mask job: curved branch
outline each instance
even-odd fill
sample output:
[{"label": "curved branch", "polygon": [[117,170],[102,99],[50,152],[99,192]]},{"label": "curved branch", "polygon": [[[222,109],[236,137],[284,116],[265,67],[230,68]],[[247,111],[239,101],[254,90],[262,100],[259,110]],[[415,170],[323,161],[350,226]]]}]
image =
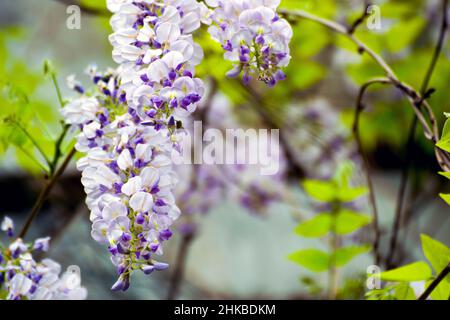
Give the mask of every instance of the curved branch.
[{"label": "curved branch", "polygon": [[[393,230],[390,243],[390,249],[386,263],[387,268],[391,268],[397,242],[398,230],[400,226],[403,210],[403,206],[405,199],[407,186],[408,184],[409,170],[412,158],[412,148],[415,142],[415,134],[418,121],[415,116],[411,123],[406,148],[406,155],[405,164],[403,167],[399,191],[397,198],[397,202]],[[448,11],[447,13],[448,0],[443,0],[442,20],[440,32],[437,44],[436,44],[432,58],[421,87],[421,95],[424,97],[429,94],[429,85],[440,55],[442,51],[445,38],[448,27]],[[420,109],[424,101],[420,101],[417,106]]]},{"label": "curved branch", "polygon": [[[302,10],[290,10],[282,9],[278,12],[293,23],[297,22],[300,17],[320,24],[336,32],[345,36],[358,46],[358,50],[361,54],[366,53],[383,69],[387,76],[391,81],[391,83],[406,95],[412,106],[418,120],[422,125],[425,137],[430,140],[435,144],[439,139],[439,129],[433,112],[430,106],[425,100],[422,95],[418,93],[415,89],[405,83],[401,82],[393,70],[385,60],[368,46],[354,35],[349,32],[349,29],[342,25],[333,21],[316,16]],[[436,157],[440,165],[444,171],[450,171],[450,159],[445,154],[445,152],[436,147]],[[429,118],[430,124],[428,122],[418,106],[423,103],[424,106]]]}]

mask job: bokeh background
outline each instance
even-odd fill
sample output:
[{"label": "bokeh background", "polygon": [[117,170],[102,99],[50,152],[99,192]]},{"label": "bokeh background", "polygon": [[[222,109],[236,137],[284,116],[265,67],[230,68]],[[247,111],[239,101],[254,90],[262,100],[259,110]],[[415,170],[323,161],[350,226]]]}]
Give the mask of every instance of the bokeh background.
[{"label": "bokeh background", "polygon": [[[355,145],[351,135],[351,125],[358,86],[371,77],[383,74],[368,57],[359,55],[352,44],[314,23],[302,20],[294,28],[294,39],[291,46],[293,59],[287,71],[288,80],[269,90],[261,84],[253,83],[247,88],[223,76],[231,66],[222,59],[220,47],[210,40],[206,30],[199,31],[199,39],[205,50],[205,60],[198,70],[200,76],[213,81],[229,101],[234,118],[245,127],[280,128],[288,155],[288,175],[282,193],[290,200],[272,204],[259,212],[250,212],[236,200],[225,197],[206,214],[196,218],[198,231],[188,255],[180,298],[264,298],[289,299],[322,297],[320,286],[326,286],[326,275],[311,273],[288,260],[287,255],[301,248],[324,246],[320,241],[301,239],[292,232],[301,218],[311,216],[316,211],[299,186],[303,178],[325,178],[333,174],[338,163],[350,158],[360,168]],[[81,75],[88,64],[95,62],[102,69],[115,66],[107,37],[110,32],[108,17],[82,13],[81,30],[69,30],[66,26],[67,4],[52,0],[0,0],[0,118],[4,119],[13,114],[19,114],[37,140],[51,154],[55,138],[60,130],[59,104],[51,81],[42,72],[43,60],[50,59],[56,68],[64,97],[69,98],[74,94],[64,85],[66,76],[73,74]],[[147,276],[135,274],[128,293],[112,293],[109,288],[115,280],[115,271],[104,248],[91,239],[89,218],[78,173],[73,163],[54,190],[30,232],[28,238],[50,235],[53,239],[49,255],[64,266],[77,265],[81,268],[83,285],[89,289],[89,299],[161,299],[166,298],[171,271]],[[406,100],[394,89],[376,88],[367,96],[367,111],[362,118],[362,138],[373,172],[382,233],[381,250],[386,255],[394,215],[401,172],[406,160],[406,143],[413,114]],[[357,35],[388,60],[401,79],[416,87],[420,87],[437,39],[442,14],[440,1],[380,1],[372,1],[381,7],[381,30],[369,30],[364,23],[357,31]],[[450,190],[447,181],[439,175],[432,147],[417,129],[415,144],[410,151],[410,181],[395,260],[395,266],[422,258],[418,234],[426,233],[446,244],[450,243],[448,206],[438,197],[438,193]],[[21,226],[44,183],[42,171],[25,153],[34,151],[24,135],[11,133],[12,128],[4,121],[0,127],[0,215],[8,214]],[[362,13],[363,1],[337,0],[282,0],[281,8],[301,8],[348,25]],[[443,112],[450,111],[450,41],[447,40],[431,83],[437,90],[429,100],[442,126],[444,119]],[[343,270],[341,278],[341,298],[363,298],[364,275],[373,258],[368,254],[359,257]],[[177,233],[166,248],[165,261],[174,262],[181,238]],[[353,236],[354,241],[371,241],[369,228]],[[104,9],[104,0],[83,1],[87,6]],[[355,180],[365,184],[363,171],[357,168]],[[369,213],[369,206],[364,202],[361,206]]]}]

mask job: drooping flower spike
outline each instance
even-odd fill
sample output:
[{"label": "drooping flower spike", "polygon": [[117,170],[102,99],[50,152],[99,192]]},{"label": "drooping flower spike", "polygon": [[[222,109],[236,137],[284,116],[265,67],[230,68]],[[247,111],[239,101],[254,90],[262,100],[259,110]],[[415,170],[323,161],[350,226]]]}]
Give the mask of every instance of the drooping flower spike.
[{"label": "drooping flower spike", "polygon": [[82,182],[87,196],[86,203],[91,211],[92,237],[100,243],[107,245],[113,264],[117,267],[119,279],[112,289],[117,290],[126,290],[129,286],[131,274],[137,269],[149,274],[154,270],[162,270],[167,266],[155,260],[154,256],[163,254],[163,243],[173,235],[169,229],[173,222],[181,214],[171,193],[177,178],[172,171],[171,153],[173,148],[172,134],[167,126],[156,127],[144,124],[134,109],[128,107],[119,86],[119,75],[113,70],[100,74],[94,68],[90,68],[90,75],[97,88],[94,92],[89,92],[65,106],[62,111],[67,123],[80,130],[77,138],[76,149],[85,155],[77,164],[78,169],[82,171]]},{"label": "drooping flower spike", "polygon": [[293,35],[291,26],[286,20],[279,17],[276,12],[281,0],[206,0],[206,3],[214,9],[210,17],[213,24],[208,30],[214,39],[220,43],[225,51],[224,58],[235,63],[235,67],[227,73],[228,77],[236,77],[242,74],[244,83],[248,83],[255,75],[260,80],[273,87],[277,82],[286,79],[282,69],[287,66],[291,60],[289,44]]},{"label": "drooping flower spike", "polygon": [[200,27],[203,7],[196,0],[130,1],[108,1],[108,7],[114,14],[110,21],[114,32],[110,37],[110,41],[113,46],[113,58],[120,66],[118,71],[120,75],[120,88],[125,92],[128,106],[136,111],[137,116],[143,121],[158,128],[169,124],[173,117],[182,118],[187,116],[194,111],[204,92],[203,82],[195,76],[194,68],[203,59],[203,52],[200,46],[193,41],[192,32]]},{"label": "drooping flower spike", "polygon": [[[113,48],[113,59],[120,67],[103,74],[90,67],[88,71],[97,88],[96,93],[88,92],[71,76],[68,85],[83,96],[66,105],[62,112],[67,124],[80,129],[75,148],[86,155],[77,164],[87,196],[87,205],[91,211],[92,235],[94,239],[107,245],[113,262],[117,267],[119,277],[112,290],[126,290],[130,284],[130,275],[137,269],[147,274],[168,268],[166,264],[156,261],[153,256],[163,254],[162,244],[171,237],[170,227],[180,214],[173,195],[173,189],[178,179],[172,170],[171,153],[180,149],[177,143],[177,130],[182,124],[182,120],[195,111],[204,94],[205,89],[202,81],[195,77],[195,67],[203,59],[203,52],[200,46],[194,42],[192,34],[202,23],[209,23],[228,7],[220,2],[209,1],[209,5],[217,7],[215,15],[211,16],[211,10],[195,0],[107,0],[107,6],[113,14],[111,21],[113,32],[109,38]],[[271,1],[255,1],[241,8],[248,16],[243,15],[241,26],[246,25],[253,40],[248,38],[238,46],[229,48],[241,59],[239,71],[243,70],[247,80],[257,65],[258,76],[271,85],[283,77],[278,69],[289,61],[287,44],[290,37],[289,30],[275,43],[273,39],[285,26],[277,21],[275,10],[278,4]],[[262,24],[257,29],[252,20],[260,15]],[[250,31],[258,33],[260,37],[256,38]],[[275,44],[283,46],[282,50],[275,48]],[[262,11],[252,13],[251,8]],[[259,56],[256,60],[253,49]]]}]

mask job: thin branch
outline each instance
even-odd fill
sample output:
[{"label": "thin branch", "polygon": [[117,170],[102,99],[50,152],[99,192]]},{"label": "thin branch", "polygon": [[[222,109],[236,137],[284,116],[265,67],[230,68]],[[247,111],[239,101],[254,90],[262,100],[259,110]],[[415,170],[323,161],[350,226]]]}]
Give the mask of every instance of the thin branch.
[{"label": "thin branch", "polygon": [[426,300],[435,289],[446,277],[450,272],[450,262],[440,273],[435,279],[419,297],[418,300]]},{"label": "thin branch", "polygon": [[112,14],[108,11],[100,8],[96,8],[88,6],[85,5],[76,0],[53,0],[55,1],[68,6],[71,5],[75,5],[79,6],[82,11],[83,12],[90,15],[97,16],[106,17],[110,17],[111,15]]},{"label": "thin branch", "polygon": [[369,1],[365,1],[364,6],[364,10],[360,17],[354,21],[352,25],[348,28],[348,33],[351,34],[355,33],[355,32],[360,25],[364,22],[369,15],[369,8],[371,5]]},{"label": "thin branch", "polygon": [[63,108],[65,103],[64,102],[61,92],[58,82],[56,78],[56,75],[53,71],[51,74],[52,81],[54,85],[61,108]]},{"label": "thin branch", "polygon": [[369,87],[375,84],[389,84],[392,82],[387,78],[375,78],[370,80],[361,86],[356,105],[353,126],[353,134],[356,141],[358,152],[363,162],[363,164],[369,191],[369,201],[372,209],[373,221],[372,226],[373,224],[374,237],[373,248],[375,259],[375,264],[378,265],[381,259],[379,251],[380,231],[378,221],[378,212],[376,203],[375,190],[371,176],[372,176],[369,162],[365,153],[360,135],[359,126],[361,113],[364,111],[365,107],[363,103],[364,96]]},{"label": "thin branch", "polygon": [[430,82],[436,66],[443,48],[444,43],[449,24],[448,11],[447,9],[449,2],[448,0],[443,0],[443,6],[442,11],[443,15],[442,18],[442,22],[439,36],[437,44],[433,55],[432,60],[426,74],[425,79],[422,85],[421,92],[424,96],[429,87]]},{"label": "thin branch", "polygon": [[[386,61],[379,55],[364,43],[352,34],[348,33],[348,29],[343,25],[327,19],[316,16],[302,10],[290,10],[282,9],[278,12],[295,24],[300,17],[320,24],[336,32],[345,36],[358,46],[358,50],[361,54],[366,53],[383,69],[387,76],[391,81],[393,85],[403,92],[408,98],[419,121],[422,125],[425,137],[435,144],[439,139],[439,129],[433,112],[430,106],[416,90],[410,86],[400,81],[395,73]],[[450,160],[447,154],[439,148],[435,147],[436,158],[437,158],[439,164],[444,171],[450,171]],[[430,124],[417,106],[419,101],[422,101],[429,118]]]},{"label": "thin branch", "polygon": [[169,288],[168,293],[167,300],[173,300],[177,297],[180,285],[184,275],[186,263],[186,258],[192,242],[194,238],[194,233],[190,233],[183,236],[181,244],[177,255],[175,269],[171,279]]},{"label": "thin branch", "polygon": [[77,151],[73,148],[66,157],[62,165],[61,166],[50,179],[45,187],[44,187],[39,195],[37,200],[26,220],[25,224],[20,233],[18,238],[24,238],[29,229],[29,227],[40,211],[43,205],[50,193],[55,184],[64,172]]},{"label": "thin branch", "polygon": [[[411,123],[406,148],[406,159],[403,167],[399,191],[397,198],[396,210],[395,214],[394,223],[391,235],[390,250],[386,262],[386,267],[391,268],[395,252],[400,224],[401,222],[409,175],[409,171],[413,157],[412,155],[415,142],[415,134],[418,121],[416,117],[414,117]],[[428,94],[429,86],[431,79],[442,51],[448,27],[448,13],[447,8],[448,4],[448,0],[443,0],[442,20],[440,32],[436,46],[432,58],[421,87],[421,94],[424,98]],[[419,101],[417,108],[421,108],[423,101]]]}]

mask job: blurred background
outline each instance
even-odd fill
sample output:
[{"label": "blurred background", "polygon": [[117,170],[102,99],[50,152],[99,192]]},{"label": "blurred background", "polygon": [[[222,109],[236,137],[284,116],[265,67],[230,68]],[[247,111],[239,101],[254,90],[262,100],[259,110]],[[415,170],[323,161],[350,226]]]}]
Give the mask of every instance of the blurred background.
[{"label": "blurred background", "polygon": [[[216,104],[226,105],[227,118],[234,126],[247,128],[280,128],[284,168],[280,176],[271,178],[255,175],[237,192],[232,181],[227,181],[223,192],[214,193],[214,200],[200,212],[190,212],[188,219],[181,219],[180,226],[195,225],[196,232],[186,256],[184,276],[178,297],[183,299],[242,298],[307,299],[323,297],[327,274],[311,272],[288,260],[289,254],[302,248],[323,247],[323,241],[298,237],[293,231],[301,220],[314,215],[319,210],[303,191],[300,182],[306,178],[329,179],[344,160],[355,164],[354,184],[362,185],[366,182],[351,130],[358,87],[372,77],[384,74],[366,55],[359,55],[353,44],[319,25],[301,20],[294,28],[294,38],[291,45],[293,59],[287,71],[287,79],[272,90],[256,82],[244,88],[239,81],[224,78],[231,65],[223,60],[221,47],[211,40],[205,28],[199,31],[197,38],[205,50],[205,59],[198,69],[198,75],[208,83],[211,96],[210,127],[227,126],[212,114]],[[66,26],[68,1],[42,0],[0,0],[0,7],[0,195],[0,216],[9,215],[20,227],[45,182],[41,167],[29,156],[37,153],[27,137],[10,124],[11,117],[17,117],[47,153],[52,154],[55,140],[61,130],[58,100],[52,82],[43,72],[43,60],[50,59],[56,69],[63,96],[68,99],[74,95],[65,84],[66,77],[74,73],[83,81],[83,70],[93,62],[101,69],[114,66],[108,36],[110,32],[108,16],[82,12],[81,30],[69,30]],[[385,258],[388,254],[402,170],[409,166],[409,181],[398,234],[398,243],[391,267],[422,259],[419,234],[425,233],[446,244],[450,244],[448,205],[437,195],[450,189],[445,178],[439,176],[433,148],[418,127],[413,145],[406,149],[413,113],[411,107],[399,92],[390,88],[374,87],[366,97],[366,110],[361,119],[362,142],[370,163],[380,218],[381,252]],[[109,291],[117,276],[106,249],[93,241],[90,235],[90,223],[79,175],[73,162],[53,191],[27,236],[29,240],[46,235],[53,237],[50,256],[66,267],[77,264],[82,270],[82,283],[89,290],[89,299],[165,299],[171,281],[172,269],[148,277],[135,273],[130,290],[124,294]],[[437,41],[442,13],[441,0],[378,1],[371,1],[380,7],[381,29],[371,31],[363,23],[355,34],[389,61],[401,79],[419,89]],[[338,0],[282,0],[281,8],[302,9],[349,25],[358,18],[364,9],[364,1]],[[450,42],[447,38],[430,86],[436,90],[429,100],[442,128],[445,113],[450,111]],[[363,298],[366,268],[374,262],[371,252],[358,257],[340,271],[340,298]],[[174,266],[183,237],[178,231],[168,244],[164,259]],[[367,227],[349,236],[356,243],[372,242],[372,228]],[[105,9],[104,0],[81,2],[101,12]],[[185,198],[180,190],[180,207],[189,212],[191,197]],[[371,213],[367,198],[358,203],[361,212]],[[206,183],[198,192],[204,195],[214,187]],[[205,182],[208,175],[196,175],[198,181]],[[270,193],[260,195],[267,187]],[[65,148],[71,143],[66,138]]]}]

